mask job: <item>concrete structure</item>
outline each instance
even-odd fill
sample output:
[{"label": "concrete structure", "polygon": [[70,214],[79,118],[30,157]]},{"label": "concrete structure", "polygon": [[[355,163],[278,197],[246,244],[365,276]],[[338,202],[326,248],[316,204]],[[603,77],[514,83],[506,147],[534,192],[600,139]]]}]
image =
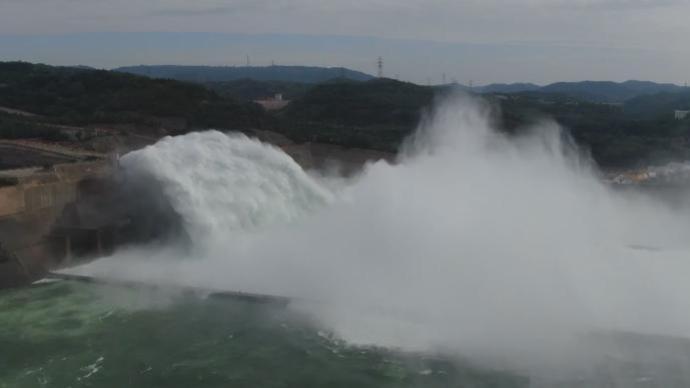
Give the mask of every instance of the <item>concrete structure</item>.
[{"label": "concrete structure", "polygon": [[[117,158],[53,145],[0,140],[0,160],[13,151],[18,155],[16,160],[23,168],[0,170],[0,288],[24,284],[42,277],[50,270],[70,265],[73,261],[103,256],[122,243],[139,243],[172,236],[178,241],[184,236],[179,216],[165,201],[161,201],[159,192],[147,182],[140,187],[135,183],[119,179]],[[365,163],[382,159],[393,160],[395,155],[388,153],[316,143],[296,144],[282,134],[255,130],[247,133],[283,149],[306,169],[322,169],[340,172],[347,175],[357,173]]]},{"label": "concrete structure", "polygon": [[682,120],[686,118],[690,113],[690,110],[677,110],[674,112],[674,116],[676,120]]},{"label": "concrete structure", "polygon": [[276,94],[274,97],[260,100],[255,100],[254,102],[262,106],[266,110],[270,111],[271,110],[278,110],[283,108],[289,104],[290,100],[284,100],[282,94]]},{"label": "concrete structure", "polygon": [[[103,248],[102,230],[82,223],[71,214],[82,193],[91,181],[108,177],[114,172],[112,162],[105,160],[88,162],[61,164],[45,168],[38,167],[0,171],[0,286],[13,285],[19,281],[36,279],[50,269],[69,261],[75,249],[96,251]],[[93,244],[92,249],[87,249],[83,246]]]}]

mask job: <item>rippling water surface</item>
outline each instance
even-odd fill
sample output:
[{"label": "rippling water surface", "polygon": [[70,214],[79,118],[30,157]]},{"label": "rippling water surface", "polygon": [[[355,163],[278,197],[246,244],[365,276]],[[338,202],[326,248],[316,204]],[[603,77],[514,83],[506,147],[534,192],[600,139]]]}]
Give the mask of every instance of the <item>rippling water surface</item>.
[{"label": "rippling water surface", "polygon": [[146,291],[64,281],[0,292],[0,387],[318,387],[439,387],[462,386],[518,387],[527,385],[525,379],[501,372],[492,372],[464,366],[438,358],[398,353],[382,349],[354,347],[343,344],[302,317],[281,306],[226,300],[203,299],[196,296],[153,294]]}]

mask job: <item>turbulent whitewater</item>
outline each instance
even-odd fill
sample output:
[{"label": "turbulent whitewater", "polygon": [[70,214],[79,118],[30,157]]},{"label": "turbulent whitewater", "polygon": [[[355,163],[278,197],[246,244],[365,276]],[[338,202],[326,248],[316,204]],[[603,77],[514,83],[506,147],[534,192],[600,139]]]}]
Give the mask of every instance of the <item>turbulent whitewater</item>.
[{"label": "turbulent whitewater", "polygon": [[690,217],[686,209],[674,209],[645,197],[619,194],[605,186],[586,156],[574,148],[557,124],[546,122],[525,131],[525,136],[507,136],[495,130],[490,106],[468,98],[456,98],[439,105],[409,140],[395,163],[378,162],[367,166],[359,176],[334,184],[330,178],[307,173],[279,149],[242,136],[211,131],[163,139],[159,143],[124,156],[121,163],[131,177],[156,182],[181,218],[192,242],[192,247],[132,247],[74,271],[92,275],[284,295],[305,301],[294,306],[305,309],[336,334],[349,341],[415,349],[450,352],[520,367],[556,363],[595,352],[591,335],[626,332],[690,337],[690,263]]},{"label": "turbulent whitewater", "polygon": [[233,238],[227,232],[242,233],[257,230],[267,226],[298,220],[311,211],[331,201],[331,193],[309,177],[290,157],[278,149],[262,144],[243,135],[227,135],[214,131],[195,133],[180,137],[168,137],[152,147],[125,155],[121,161],[131,180],[156,180],[175,209],[184,219],[186,228],[193,238],[204,240],[209,237]]}]

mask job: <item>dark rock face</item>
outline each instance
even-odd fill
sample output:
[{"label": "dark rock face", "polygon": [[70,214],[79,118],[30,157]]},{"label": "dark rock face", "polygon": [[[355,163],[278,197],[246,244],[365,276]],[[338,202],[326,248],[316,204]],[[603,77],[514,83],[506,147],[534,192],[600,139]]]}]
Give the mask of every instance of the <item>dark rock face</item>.
[{"label": "dark rock face", "polygon": [[0,289],[4,288],[21,286],[27,284],[31,281],[31,275],[28,270],[18,258],[10,252],[5,249],[0,244]]},{"label": "dark rock face", "polygon": [[[0,288],[20,286],[42,278],[48,271],[112,254],[119,245],[159,242],[184,244],[189,241],[180,218],[165,197],[161,187],[155,179],[134,178],[116,168],[95,171],[76,172],[78,165],[70,165],[71,170],[57,168],[59,173],[54,174],[40,169],[21,177],[17,184],[0,188],[0,277]],[[83,169],[91,169],[92,165],[85,165]]]}]

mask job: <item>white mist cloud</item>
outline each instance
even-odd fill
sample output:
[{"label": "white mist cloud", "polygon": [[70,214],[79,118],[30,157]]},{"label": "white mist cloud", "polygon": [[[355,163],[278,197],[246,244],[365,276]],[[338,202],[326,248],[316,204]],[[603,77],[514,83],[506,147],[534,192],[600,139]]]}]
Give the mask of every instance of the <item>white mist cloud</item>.
[{"label": "white mist cloud", "polygon": [[[447,352],[517,368],[574,365],[574,360],[594,363],[602,354],[585,339],[592,333],[628,332],[690,337],[690,287],[687,282],[690,223],[687,209],[673,209],[649,199],[621,195],[603,184],[585,158],[562,141],[561,130],[553,123],[538,125],[526,136],[511,139],[493,130],[490,109],[480,102],[462,98],[441,104],[408,145],[395,166],[379,161],[343,188],[330,189],[316,178],[308,178],[276,149],[243,139],[212,132],[169,139],[123,158],[126,169],[157,175],[176,210],[184,217],[195,242],[190,251],[131,249],[74,271],[93,275],[292,296],[303,299],[295,305],[316,316],[324,325],[351,342]],[[311,202],[291,193],[326,192],[333,200]],[[245,225],[234,220],[248,218],[278,222]],[[277,213],[301,217],[264,217]]]}]

